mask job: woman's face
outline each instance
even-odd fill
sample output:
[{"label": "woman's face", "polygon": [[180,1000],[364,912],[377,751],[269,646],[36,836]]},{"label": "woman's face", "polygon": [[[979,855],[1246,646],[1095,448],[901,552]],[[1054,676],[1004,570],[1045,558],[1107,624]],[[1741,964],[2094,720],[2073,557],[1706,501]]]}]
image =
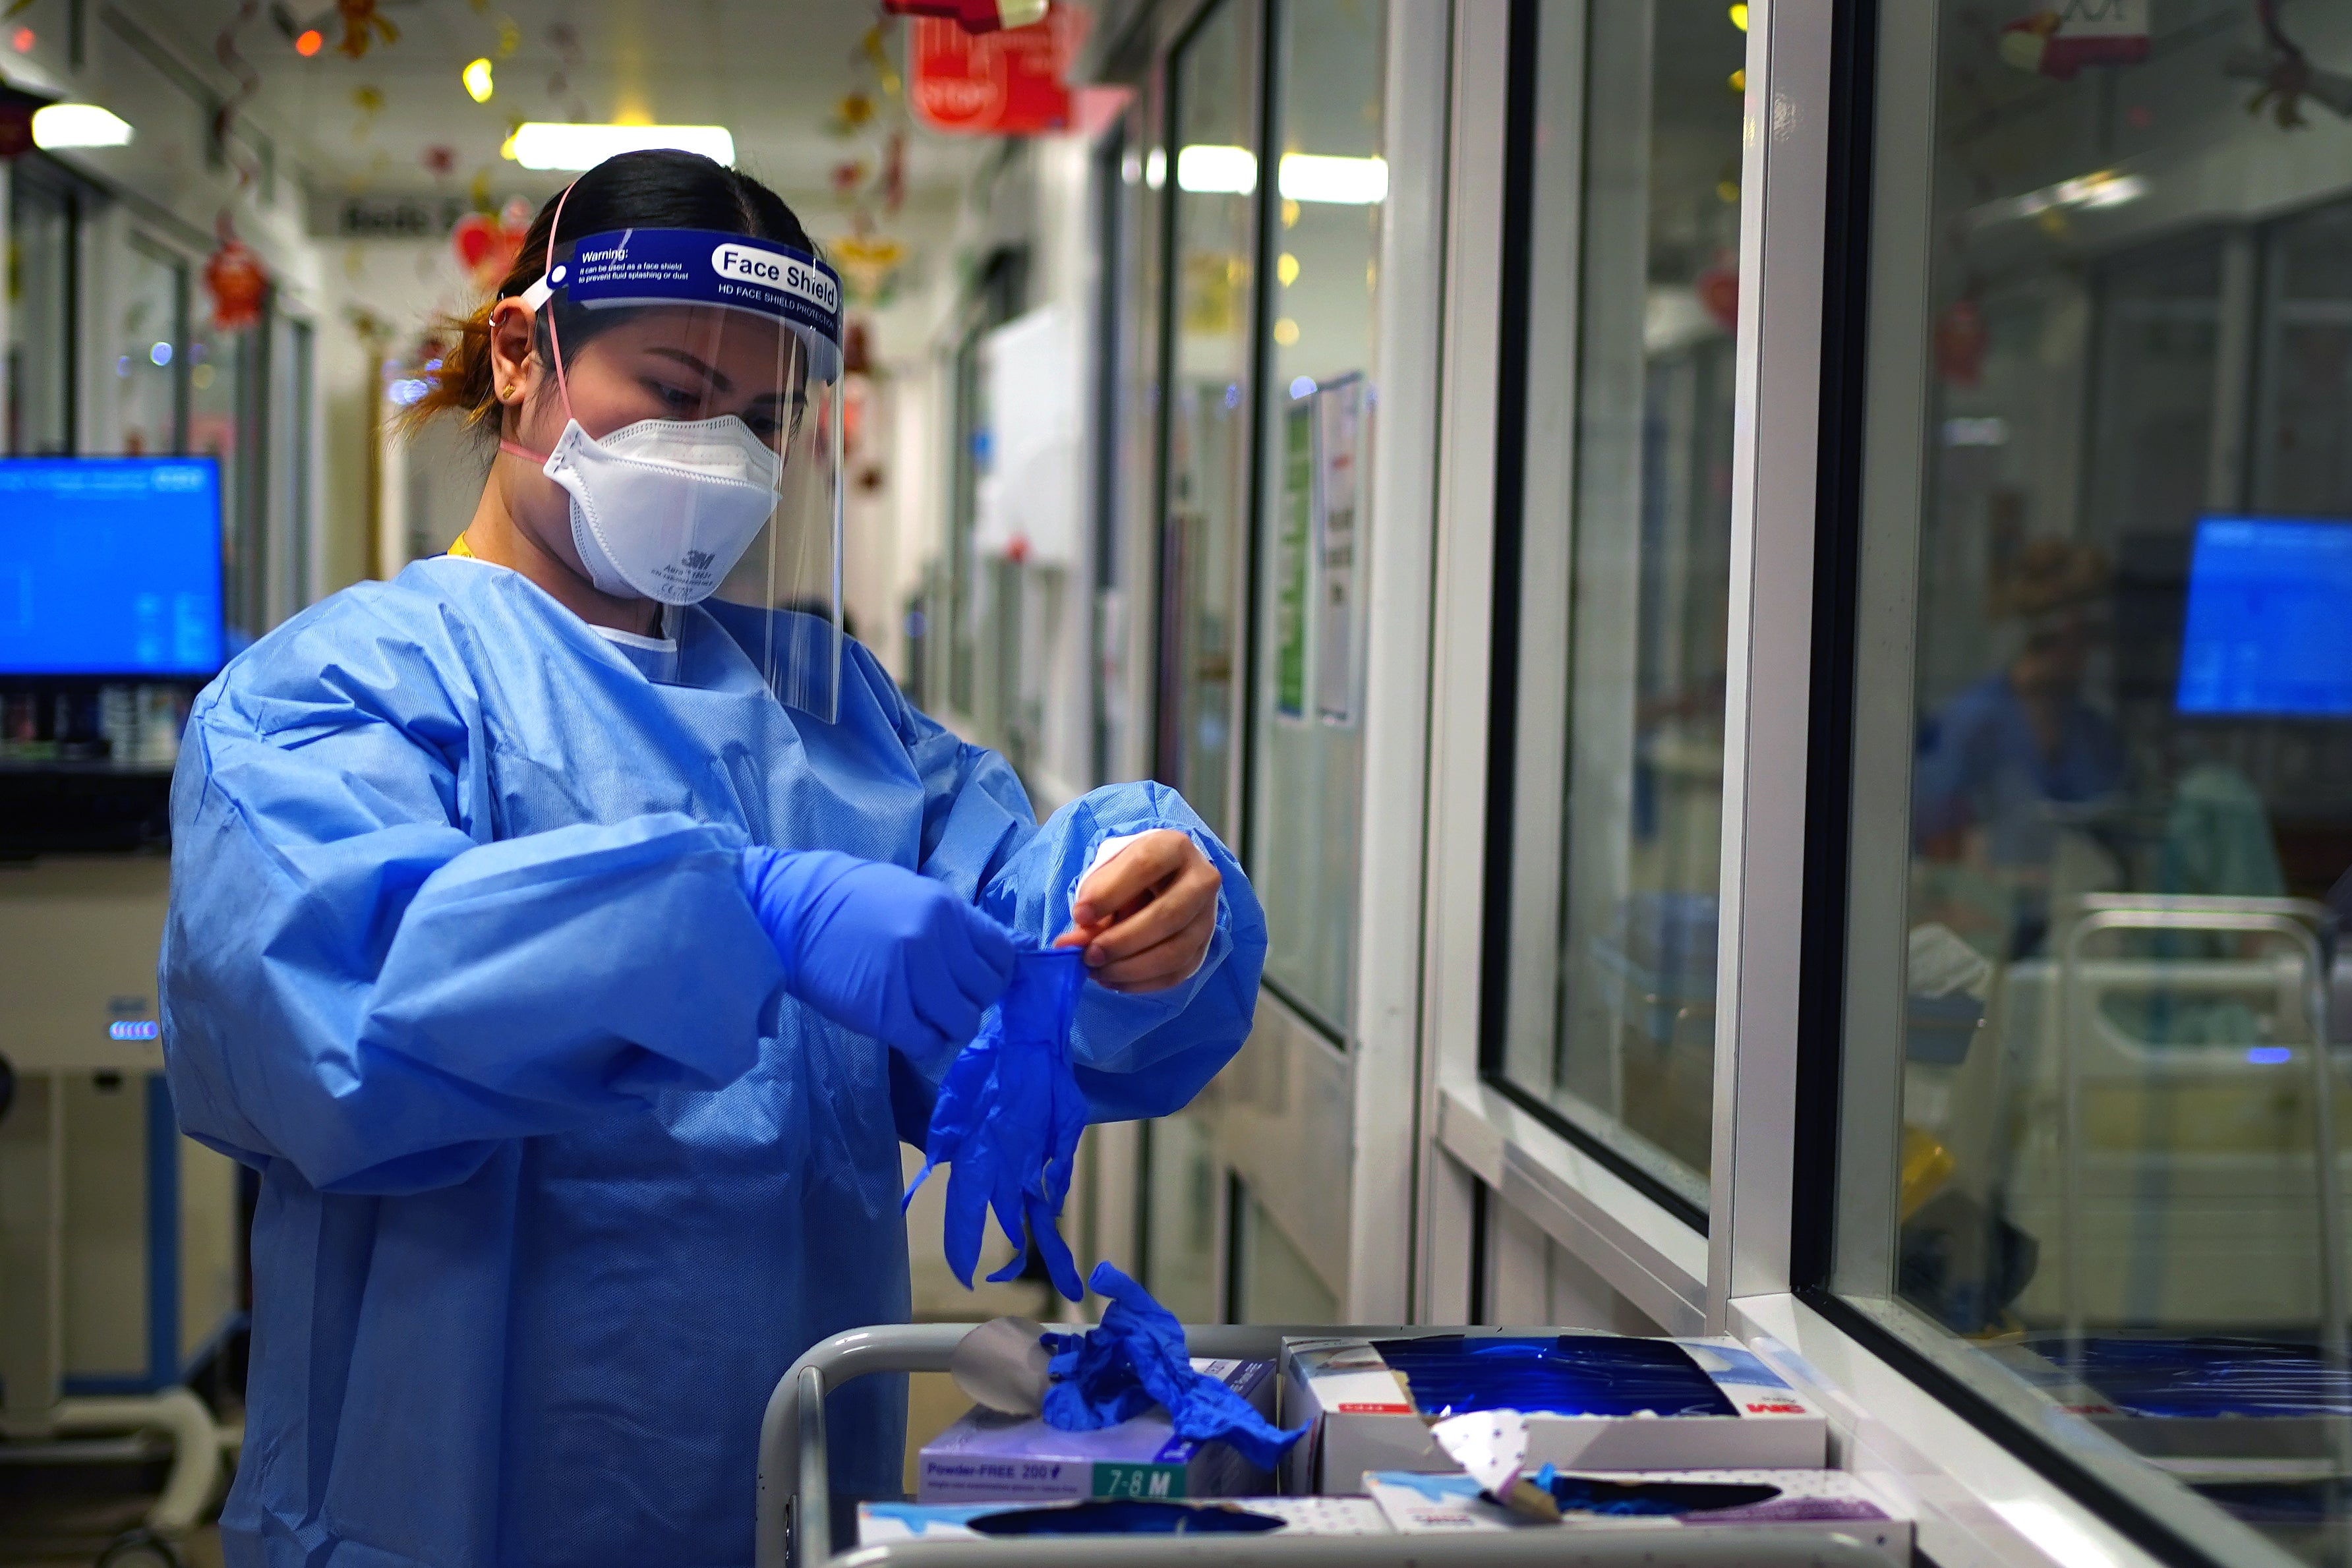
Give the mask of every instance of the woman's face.
[{"label": "woman's face", "polygon": [[[499,386],[507,393],[500,414],[502,438],[537,454],[551,451],[571,419],[598,440],[646,419],[690,422],[733,416],[769,448],[787,456],[804,395],[805,366],[799,340],[777,322],[745,312],[702,307],[655,308],[639,311],[577,344],[567,345],[561,382],[537,349],[533,312],[519,299],[509,299],[493,312],[493,363]],[[568,495],[550,478],[519,462],[502,463],[509,512],[541,547],[586,577],[571,534]]]}]

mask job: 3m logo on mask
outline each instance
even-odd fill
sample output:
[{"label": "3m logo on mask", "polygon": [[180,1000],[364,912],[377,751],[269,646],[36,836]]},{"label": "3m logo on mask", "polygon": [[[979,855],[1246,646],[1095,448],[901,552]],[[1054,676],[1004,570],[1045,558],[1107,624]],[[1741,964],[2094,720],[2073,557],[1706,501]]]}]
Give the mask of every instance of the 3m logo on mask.
[{"label": "3m logo on mask", "polygon": [[681,559],[685,567],[691,571],[698,573],[707,570],[717,559],[715,552],[693,549],[685,551]]}]

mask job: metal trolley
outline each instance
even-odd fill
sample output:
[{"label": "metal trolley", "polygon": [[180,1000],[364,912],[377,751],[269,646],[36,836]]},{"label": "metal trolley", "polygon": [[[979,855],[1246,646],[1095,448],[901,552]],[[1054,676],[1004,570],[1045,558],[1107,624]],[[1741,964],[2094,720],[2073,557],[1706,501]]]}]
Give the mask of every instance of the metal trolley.
[{"label": "metal trolley", "polygon": [[[1730,1528],[1682,1531],[1520,1531],[1491,1534],[1328,1537],[1214,1534],[1101,1538],[1077,1537],[898,1542],[834,1554],[824,1401],[827,1393],[858,1377],[879,1373],[942,1372],[972,1322],[871,1326],[837,1334],[811,1348],[779,1381],[766,1404],[758,1450],[754,1568],[1090,1568],[1109,1557],[1144,1568],[1492,1568],[1520,1563],[1574,1568],[1897,1568],[1888,1555],[1859,1542],[1798,1538]],[[1275,1360],[1284,1336],[1302,1333],[1386,1337],[1438,1332],[1424,1327],[1187,1325],[1187,1344],[1197,1357]]]}]

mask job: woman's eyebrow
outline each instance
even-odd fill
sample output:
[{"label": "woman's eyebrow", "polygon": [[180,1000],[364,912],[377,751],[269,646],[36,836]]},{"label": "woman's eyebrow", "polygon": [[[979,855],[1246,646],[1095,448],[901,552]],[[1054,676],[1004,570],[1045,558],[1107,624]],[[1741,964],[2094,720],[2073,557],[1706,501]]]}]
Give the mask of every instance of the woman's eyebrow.
[{"label": "woman's eyebrow", "polygon": [[667,346],[654,346],[647,352],[673,360],[689,368],[706,378],[712,391],[722,395],[733,392],[733,382],[726,374],[688,351]]}]

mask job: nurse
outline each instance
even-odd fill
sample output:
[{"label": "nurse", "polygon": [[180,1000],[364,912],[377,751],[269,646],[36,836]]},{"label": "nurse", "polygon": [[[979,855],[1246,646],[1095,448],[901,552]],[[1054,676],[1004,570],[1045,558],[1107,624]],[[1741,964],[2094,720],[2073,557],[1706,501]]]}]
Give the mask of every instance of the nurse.
[{"label": "nurse", "polygon": [[[1083,945],[1090,973],[1071,1049],[1095,1120],[1161,1115],[1188,1103],[1246,1036],[1266,940],[1261,912],[1233,857],[1175,793],[1152,783],[1100,788],[1038,824],[1011,768],[912,709],[868,653],[838,634],[839,287],[786,204],[751,179],[690,154],[647,152],[607,161],[539,214],[516,269],[447,358],[424,411],[462,416],[498,444],[476,515],[451,553],[334,595],[242,653],[195,704],[173,793],[173,897],[161,973],[170,1079],[184,1130],[260,1172],[246,1448],[222,1523],[231,1562],[248,1564],[748,1563],[757,1422],[768,1388],[817,1339],[909,1312],[898,1136],[919,1137],[934,1086],[1008,979],[1018,946]],[[904,1413],[882,1379],[835,1396],[835,1473],[852,1496],[898,1493]]]}]

